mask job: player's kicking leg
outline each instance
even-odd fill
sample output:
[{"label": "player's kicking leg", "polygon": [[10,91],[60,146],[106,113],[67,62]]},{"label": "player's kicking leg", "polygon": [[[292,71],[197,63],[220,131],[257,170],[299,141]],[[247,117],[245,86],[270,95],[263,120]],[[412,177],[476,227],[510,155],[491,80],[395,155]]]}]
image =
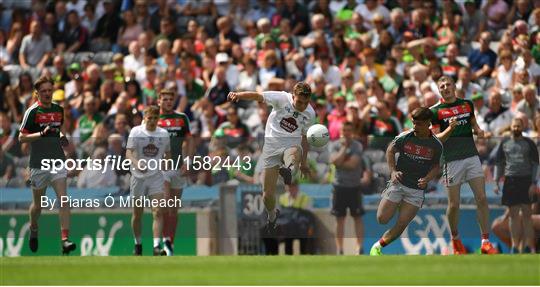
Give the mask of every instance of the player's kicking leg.
[{"label": "player's kicking leg", "polygon": [[486,196],[485,187],[485,180],[483,176],[479,176],[469,180],[469,184],[473,192],[477,206],[477,216],[481,231],[481,252],[484,254],[495,254],[499,252],[494,247],[489,240],[489,211],[488,204]]},{"label": "player's kicking leg", "polygon": [[[372,247],[370,251],[370,255],[375,256],[382,254],[382,248],[389,244],[401,235],[410,222],[414,219],[420,207],[404,201],[401,201],[397,220],[394,226],[386,231],[383,235]],[[387,223],[393,216],[398,206],[398,203],[383,199],[378,209],[377,220],[382,224]]]},{"label": "player's kicking leg", "polygon": [[275,189],[276,189],[277,182],[279,170],[277,166],[275,167],[265,168],[263,176],[263,200],[266,210],[268,214],[267,224],[267,228],[271,231],[276,228],[276,222],[279,215],[279,211],[276,207]]},{"label": "player's kicking leg", "polygon": [[[60,224],[61,228],[62,249],[62,253],[66,255],[75,250],[77,245],[69,240],[70,214],[70,208],[68,204],[64,205],[60,204],[59,211]],[[52,181],[51,185],[55,192],[59,201],[63,197],[67,195],[66,191],[67,185],[65,175],[64,177],[58,178]]]},{"label": "player's kicking leg", "polygon": [[301,148],[296,146],[286,149],[283,154],[283,166],[279,169],[279,173],[282,177],[286,185],[291,185],[293,177],[298,169],[301,158]]}]

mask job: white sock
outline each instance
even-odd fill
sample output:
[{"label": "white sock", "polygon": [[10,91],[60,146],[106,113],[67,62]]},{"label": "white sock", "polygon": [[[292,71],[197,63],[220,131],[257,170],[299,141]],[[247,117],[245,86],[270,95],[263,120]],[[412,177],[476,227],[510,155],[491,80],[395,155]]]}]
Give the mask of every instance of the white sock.
[{"label": "white sock", "polygon": [[164,237],[164,241],[171,241],[171,238],[169,237]]},{"label": "white sock", "polygon": [[134,238],[135,244],[141,244],[142,242],[141,237],[136,237]]},{"label": "white sock", "polygon": [[374,243],[372,247],[377,248],[382,248],[382,247],[379,241],[376,241],[375,245]]},{"label": "white sock", "polygon": [[268,211],[268,220],[272,222],[275,220],[276,216],[276,210],[274,209],[270,211]]},{"label": "white sock", "polygon": [[485,243],[489,243],[490,242],[489,239],[482,239],[481,243],[484,244]]},{"label": "white sock", "polygon": [[160,245],[160,240],[161,242],[160,238],[154,238],[153,240],[154,244],[154,248],[155,247]]}]

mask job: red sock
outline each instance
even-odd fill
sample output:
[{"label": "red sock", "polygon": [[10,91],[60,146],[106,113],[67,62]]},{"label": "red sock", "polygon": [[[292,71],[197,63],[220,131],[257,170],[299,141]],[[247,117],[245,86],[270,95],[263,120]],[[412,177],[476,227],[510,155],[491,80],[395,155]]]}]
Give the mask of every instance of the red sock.
[{"label": "red sock", "polygon": [[380,243],[381,247],[384,247],[389,243],[385,242],[385,241],[382,237],[379,241],[379,245]]},{"label": "red sock", "polygon": [[61,233],[62,240],[64,240],[68,239],[69,235],[69,229],[63,229],[62,228]]},{"label": "red sock", "polygon": [[489,240],[489,233],[484,233],[486,234],[482,234],[481,239],[484,240]]},{"label": "red sock", "polygon": [[169,236],[171,240],[171,243],[174,243],[174,239],[176,232],[178,220],[178,216],[177,213],[171,213],[173,214],[169,214],[169,224],[170,222]]}]

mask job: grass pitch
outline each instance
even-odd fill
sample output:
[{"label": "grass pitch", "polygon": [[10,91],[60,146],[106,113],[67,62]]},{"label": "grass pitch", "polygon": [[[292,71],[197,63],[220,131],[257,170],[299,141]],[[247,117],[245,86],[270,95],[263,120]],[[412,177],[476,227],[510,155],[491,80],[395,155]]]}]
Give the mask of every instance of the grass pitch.
[{"label": "grass pitch", "polygon": [[384,256],[380,257],[358,256],[234,256],[184,257],[38,257],[0,258],[0,284],[5,285],[174,285],[392,285],[396,284],[403,285],[540,285],[540,255],[496,255],[492,256],[468,255],[466,256]]}]

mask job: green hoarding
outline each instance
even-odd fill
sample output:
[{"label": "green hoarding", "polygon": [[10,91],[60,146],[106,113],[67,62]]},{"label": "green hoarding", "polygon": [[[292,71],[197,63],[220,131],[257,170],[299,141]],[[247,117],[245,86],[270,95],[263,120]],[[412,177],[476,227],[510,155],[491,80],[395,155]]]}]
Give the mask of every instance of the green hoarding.
[{"label": "green hoarding", "polygon": [[[71,213],[70,239],[77,244],[77,250],[71,255],[96,256],[121,255],[132,255],[134,243],[131,225],[131,213],[101,213],[97,211],[93,213]],[[57,214],[42,214],[39,220],[39,250],[33,254],[28,247],[29,223],[27,214],[10,214],[3,212],[0,216],[0,256],[54,255],[61,255],[59,219]],[[196,213],[180,213],[179,221],[175,239],[175,255],[197,255],[196,236]],[[143,217],[143,255],[152,255],[152,213],[145,213]]]}]

